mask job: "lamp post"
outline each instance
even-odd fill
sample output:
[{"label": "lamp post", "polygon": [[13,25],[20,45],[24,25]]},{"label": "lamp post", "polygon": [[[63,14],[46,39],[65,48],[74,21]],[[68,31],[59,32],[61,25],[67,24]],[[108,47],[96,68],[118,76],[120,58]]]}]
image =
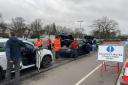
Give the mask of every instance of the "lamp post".
[{"label": "lamp post", "polygon": [[[81,31],[81,26],[84,21],[82,20],[78,20],[80,21],[76,21],[80,23],[80,29]],[[80,35],[79,36],[80,38]]]},{"label": "lamp post", "polygon": [[80,21],[76,21],[80,23],[80,30],[81,28],[81,24],[85,21],[82,20],[78,20]]}]

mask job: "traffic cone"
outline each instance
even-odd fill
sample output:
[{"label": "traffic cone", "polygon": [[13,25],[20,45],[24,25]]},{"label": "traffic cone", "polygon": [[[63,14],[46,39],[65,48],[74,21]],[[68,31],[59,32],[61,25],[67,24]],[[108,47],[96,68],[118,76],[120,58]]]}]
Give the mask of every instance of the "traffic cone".
[{"label": "traffic cone", "polygon": [[125,66],[125,69],[124,76],[122,76],[122,82],[127,83],[128,85],[128,61]]}]

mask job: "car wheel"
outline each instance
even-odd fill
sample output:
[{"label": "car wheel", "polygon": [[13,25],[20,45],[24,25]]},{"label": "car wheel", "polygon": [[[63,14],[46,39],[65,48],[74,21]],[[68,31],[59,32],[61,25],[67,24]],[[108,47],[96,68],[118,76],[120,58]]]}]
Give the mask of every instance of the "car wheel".
[{"label": "car wheel", "polygon": [[85,54],[89,54],[90,52],[91,51],[86,51]]},{"label": "car wheel", "polygon": [[44,56],[41,63],[41,67],[45,68],[50,66],[52,61],[51,56],[46,55],[48,56]]},{"label": "car wheel", "polygon": [[2,75],[3,71],[4,70],[0,69],[0,79],[1,81],[3,77],[3,73]]}]

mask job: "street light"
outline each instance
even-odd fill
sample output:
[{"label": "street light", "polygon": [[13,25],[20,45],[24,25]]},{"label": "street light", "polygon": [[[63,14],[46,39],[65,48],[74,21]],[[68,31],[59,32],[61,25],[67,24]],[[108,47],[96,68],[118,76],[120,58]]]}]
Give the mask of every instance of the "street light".
[{"label": "street light", "polygon": [[[81,26],[82,22],[85,22],[82,20],[78,20],[80,21],[76,21],[80,23],[80,29],[81,31]],[[81,35],[77,36],[80,37],[80,36]]]},{"label": "street light", "polygon": [[82,20],[78,21],[76,21],[80,23],[80,28],[81,30],[81,26],[82,22],[85,22]]}]

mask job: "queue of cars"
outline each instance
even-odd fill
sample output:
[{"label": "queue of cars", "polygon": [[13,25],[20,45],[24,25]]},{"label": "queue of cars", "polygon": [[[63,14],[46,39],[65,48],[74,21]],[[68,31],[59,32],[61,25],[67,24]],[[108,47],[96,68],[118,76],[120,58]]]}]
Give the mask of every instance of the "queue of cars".
[{"label": "queue of cars", "polygon": [[[24,40],[22,40],[23,42],[26,46],[23,51],[21,50],[22,55],[22,59],[20,63],[21,67],[21,70],[24,69],[36,66],[36,67],[40,68],[41,67],[45,67],[45,68],[49,66],[50,66],[54,59],[53,54],[51,51],[45,48],[41,49],[38,52],[37,50],[34,45],[34,44],[28,41]],[[74,39],[72,35],[65,35],[62,34],[58,36],[61,38],[61,42],[62,46],[61,51],[60,53],[61,57],[66,57],[70,58],[76,56],[71,48],[69,48],[70,45]],[[0,79],[1,79],[5,72],[7,67],[7,63],[5,51],[5,46],[6,42],[8,39],[1,38],[0,41]],[[89,43],[87,39],[78,39],[79,48],[77,50],[77,58],[80,55],[91,53],[90,52],[92,48],[92,45]]]},{"label": "queue of cars", "polygon": [[[59,36],[61,40],[62,47],[60,55],[63,57],[70,57],[70,58],[75,56],[76,58],[76,55],[70,47],[69,49],[69,45],[73,42],[74,39],[73,36],[69,34],[65,35],[66,34],[63,34],[59,35]],[[79,43],[79,48],[77,50],[77,57],[80,55],[86,54],[90,53],[90,52],[92,48],[92,46],[89,42],[88,43],[86,39],[77,39],[78,45]]]},{"label": "queue of cars", "polygon": [[61,52],[61,56],[66,57],[74,58],[74,57],[78,57],[78,56],[90,53],[91,49],[90,51],[90,45],[88,44],[83,40],[78,40],[79,48],[77,50],[77,56],[76,55],[71,48],[64,46],[62,47]]}]

